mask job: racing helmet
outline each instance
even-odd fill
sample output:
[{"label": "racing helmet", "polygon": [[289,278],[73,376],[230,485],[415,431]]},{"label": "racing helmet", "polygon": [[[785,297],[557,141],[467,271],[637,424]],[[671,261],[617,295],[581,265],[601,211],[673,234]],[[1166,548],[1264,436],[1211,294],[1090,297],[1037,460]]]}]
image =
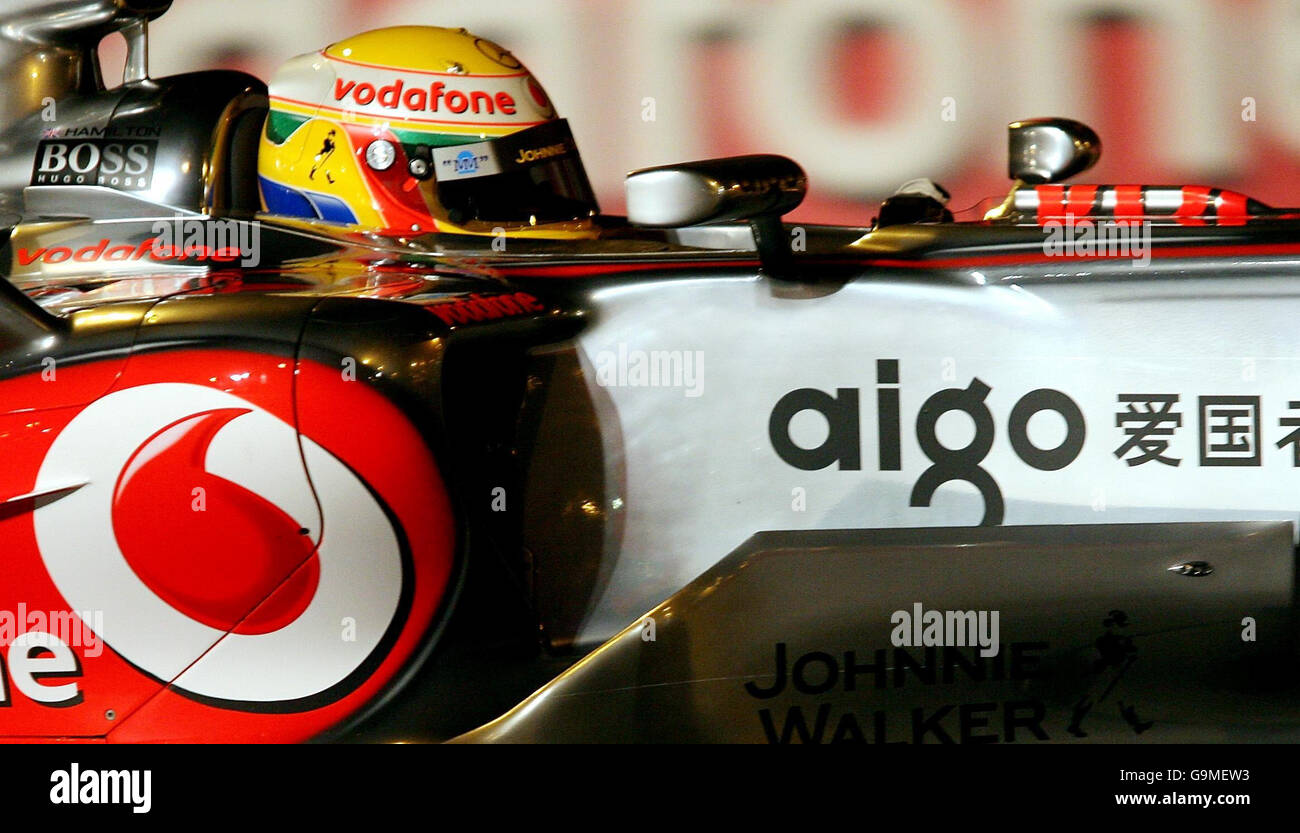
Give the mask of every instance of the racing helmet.
[{"label": "racing helmet", "polygon": [[553,237],[595,236],[598,207],[566,121],[558,118],[550,99],[531,73],[503,47],[463,30],[417,25],[372,30],[287,61],[269,83],[270,106],[258,152],[258,179],[264,206],[269,213],[357,225],[390,233],[438,232]]}]

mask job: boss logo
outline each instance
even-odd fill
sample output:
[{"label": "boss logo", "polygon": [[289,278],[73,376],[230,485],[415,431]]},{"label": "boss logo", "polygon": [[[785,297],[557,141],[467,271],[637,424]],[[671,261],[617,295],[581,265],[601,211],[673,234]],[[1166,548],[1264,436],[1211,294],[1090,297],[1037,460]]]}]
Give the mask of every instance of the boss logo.
[{"label": "boss logo", "polygon": [[105,186],[123,190],[145,190],[150,187],[157,144],[156,140],[134,140],[95,139],[67,140],[41,140],[37,151],[30,185],[84,185]]}]

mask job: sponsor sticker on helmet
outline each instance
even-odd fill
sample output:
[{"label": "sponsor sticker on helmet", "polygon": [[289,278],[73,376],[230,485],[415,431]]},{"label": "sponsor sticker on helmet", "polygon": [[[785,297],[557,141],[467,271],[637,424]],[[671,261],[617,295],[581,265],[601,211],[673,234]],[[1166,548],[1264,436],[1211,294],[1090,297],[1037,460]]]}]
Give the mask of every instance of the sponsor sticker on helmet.
[{"label": "sponsor sticker on helmet", "polygon": [[393,69],[338,62],[336,75],[326,107],[364,115],[453,124],[507,125],[526,126],[551,117],[551,111],[536,104],[536,95],[521,98],[521,92],[538,86],[525,72],[503,75],[439,75],[405,72]]}]

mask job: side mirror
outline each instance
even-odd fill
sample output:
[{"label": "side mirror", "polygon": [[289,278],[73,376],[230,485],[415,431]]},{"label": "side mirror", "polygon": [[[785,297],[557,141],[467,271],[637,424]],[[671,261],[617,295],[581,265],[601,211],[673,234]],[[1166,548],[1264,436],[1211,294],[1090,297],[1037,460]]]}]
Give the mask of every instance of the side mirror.
[{"label": "side mirror", "polygon": [[780,217],[801,203],[807,191],[806,173],[792,160],[778,155],[752,155],[705,160],[637,170],[627,175],[625,182],[628,219],[631,224],[647,227],[670,228],[731,221],[748,221],[753,231],[756,248],[764,270],[776,278],[788,275],[791,256],[790,244]]},{"label": "side mirror", "polygon": [[1078,121],[1060,118],[1041,118],[1010,123],[1009,128],[1009,176],[1018,182],[1035,185],[1060,182],[1092,167],[1100,157],[1101,143],[1095,131]]}]

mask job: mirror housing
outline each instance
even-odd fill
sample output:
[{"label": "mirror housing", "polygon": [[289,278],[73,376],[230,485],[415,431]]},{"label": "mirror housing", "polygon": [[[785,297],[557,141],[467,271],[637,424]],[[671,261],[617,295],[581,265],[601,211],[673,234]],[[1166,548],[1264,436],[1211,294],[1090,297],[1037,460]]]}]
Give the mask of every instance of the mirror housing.
[{"label": "mirror housing", "polygon": [[625,185],[629,221],[636,225],[650,227],[677,227],[719,222],[745,220],[764,214],[782,215],[800,204],[806,193],[806,174],[793,160],[777,155],[750,155],[697,161],[637,170],[627,175]]},{"label": "mirror housing", "polygon": [[1018,182],[1035,185],[1060,182],[1092,167],[1100,157],[1101,143],[1095,131],[1080,122],[1062,118],[1040,118],[1009,123],[1009,176]]},{"label": "mirror housing", "polygon": [[750,155],[705,160],[636,170],[627,175],[625,182],[628,220],[633,225],[656,228],[675,228],[712,223],[747,221],[753,231],[756,248],[764,270],[775,277],[785,277],[789,271],[792,252],[780,217],[801,203],[807,191],[807,178],[801,167],[791,159],[775,155]]}]

